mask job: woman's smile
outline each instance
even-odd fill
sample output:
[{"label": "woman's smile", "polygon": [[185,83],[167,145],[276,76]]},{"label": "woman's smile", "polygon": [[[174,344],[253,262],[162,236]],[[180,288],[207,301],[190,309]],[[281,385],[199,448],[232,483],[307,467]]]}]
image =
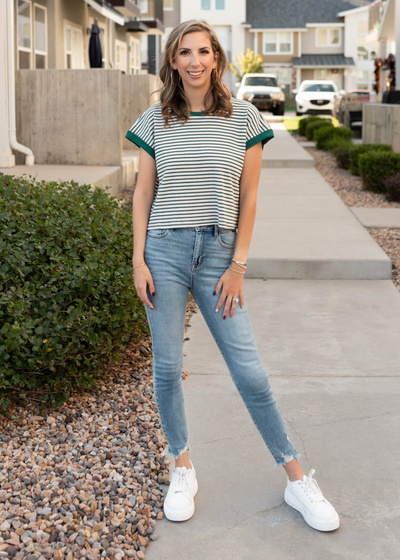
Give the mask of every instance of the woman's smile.
[{"label": "woman's smile", "polygon": [[192,79],[196,79],[200,77],[204,72],[204,70],[200,71],[187,71],[187,72]]}]

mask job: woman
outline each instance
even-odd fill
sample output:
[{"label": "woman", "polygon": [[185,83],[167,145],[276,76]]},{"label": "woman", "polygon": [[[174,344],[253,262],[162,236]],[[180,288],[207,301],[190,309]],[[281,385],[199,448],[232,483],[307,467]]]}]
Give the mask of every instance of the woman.
[{"label": "woman", "polygon": [[154,390],[162,427],[168,443],[167,452],[176,460],[164,506],[164,513],[169,520],[184,521],[194,514],[194,498],[198,489],[195,469],[188,455],[189,447],[181,379],[185,315],[188,296],[190,290],[222,353],[233,380],[251,416],[275,460],[275,466],[283,466],[287,474],[285,501],[300,512],[311,527],[325,532],[339,527],[339,517],[332,505],[327,501],[313,478],[314,468],[306,476],[297,460],[299,456],[285,428],[279,408],[270,388],[268,377],[259,357],[243,296],[243,280],[255,217],[257,190],[261,169],[263,146],[274,136],[271,128],[251,103],[233,98],[222,78],[228,66],[227,58],[212,27],[204,21],[189,20],[177,26],[168,37],[160,73],[161,82],[160,100],[144,112],[127,132],[126,137],[140,147],[138,179],[133,198],[134,251],[133,256],[134,282],[138,295],[145,305],[152,338]]}]

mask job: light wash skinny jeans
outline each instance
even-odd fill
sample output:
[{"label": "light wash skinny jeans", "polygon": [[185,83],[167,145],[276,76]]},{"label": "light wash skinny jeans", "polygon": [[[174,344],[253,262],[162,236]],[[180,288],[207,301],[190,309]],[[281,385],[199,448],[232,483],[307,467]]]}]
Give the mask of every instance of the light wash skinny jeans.
[{"label": "light wash skinny jeans", "polygon": [[185,451],[189,451],[187,427],[182,386],[183,345],[185,318],[189,289],[194,298],[219,348],[235,384],[254,422],[275,460],[275,466],[279,466],[299,456],[285,428],[284,422],[269,383],[269,375],[264,368],[260,358],[249,319],[246,304],[241,308],[238,301],[233,317],[228,314],[224,321],[223,316],[224,303],[217,314],[215,310],[221,291],[214,296],[213,293],[220,278],[228,267],[234,254],[236,230],[222,229],[215,225],[206,226],[147,230],[144,258],[153,278],[155,289],[154,298],[147,289],[149,300],[153,303],[154,309],[145,306],[152,339],[153,361],[153,383],[155,398],[163,431],[168,443],[166,452],[176,458]]}]

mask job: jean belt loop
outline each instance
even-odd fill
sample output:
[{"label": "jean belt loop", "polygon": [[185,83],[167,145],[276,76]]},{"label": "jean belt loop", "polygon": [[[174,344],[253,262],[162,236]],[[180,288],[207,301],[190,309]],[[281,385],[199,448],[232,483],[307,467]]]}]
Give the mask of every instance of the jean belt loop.
[{"label": "jean belt loop", "polygon": [[218,235],[218,225],[216,224],[214,224],[214,237],[217,237]]}]

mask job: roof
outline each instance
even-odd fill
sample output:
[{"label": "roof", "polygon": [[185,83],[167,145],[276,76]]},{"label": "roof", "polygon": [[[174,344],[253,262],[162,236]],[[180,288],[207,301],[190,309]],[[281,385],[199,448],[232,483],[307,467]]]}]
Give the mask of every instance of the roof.
[{"label": "roof", "polygon": [[300,57],[293,57],[293,67],[313,67],[317,66],[330,67],[346,67],[355,65],[354,61],[352,57],[346,57],[342,54],[305,54]]},{"label": "roof", "polygon": [[300,0],[257,0],[247,0],[246,5],[246,23],[250,24],[253,28],[260,29],[287,28],[305,28],[307,23],[338,23],[344,20],[336,15],[340,12],[371,4],[373,0]]}]

